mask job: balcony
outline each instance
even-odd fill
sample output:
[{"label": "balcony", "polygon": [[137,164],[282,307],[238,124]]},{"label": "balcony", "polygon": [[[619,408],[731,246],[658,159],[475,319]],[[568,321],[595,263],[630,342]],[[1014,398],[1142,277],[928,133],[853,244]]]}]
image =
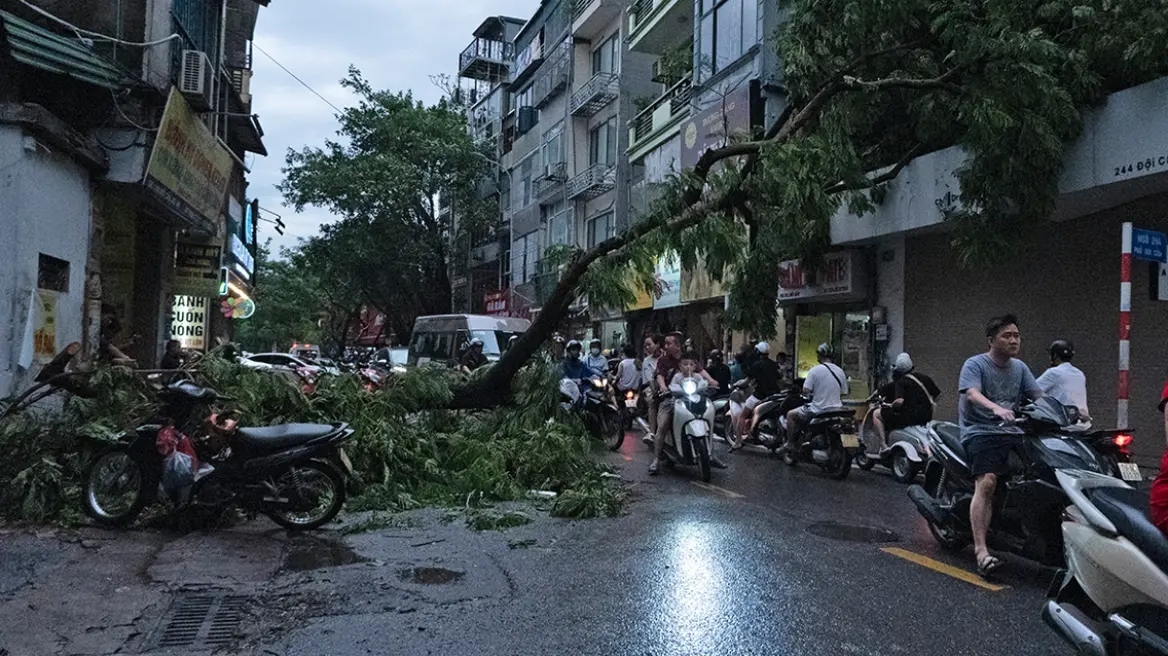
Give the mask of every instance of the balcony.
[{"label": "balcony", "polygon": [[549,199],[554,195],[556,191],[562,191],[564,182],[566,181],[566,162],[559,162],[547,166],[545,170],[534,180],[536,198],[541,201]]},{"label": "balcony", "polygon": [[571,0],[572,14],[572,35],[577,38],[587,40],[593,39],[601,34],[607,26],[620,17],[623,10],[623,0]]},{"label": "balcony", "polygon": [[619,94],[619,78],[616,74],[600,72],[596,74],[572,95],[570,105],[572,115],[579,117],[590,117],[594,115],[617,98]]},{"label": "balcony", "polygon": [[692,92],[692,78],[688,76],[664,92],[660,97],[638,114],[629,124],[629,145],[628,153],[630,161],[635,161],[676,133],[680,124],[690,114],[690,100]]},{"label": "balcony", "polygon": [[532,85],[533,107],[542,108],[567,87],[569,80],[570,64],[569,49],[571,45],[570,42],[561,45],[545,60],[536,73]]},{"label": "balcony", "polygon": [[459,76],[472,79],[487,81],[495,81],[506,77],[513,56],[512,43],[480,38],[476,38],[471,43],[460,55],[459,64]]},{"label": "balcony", "polygon": [[633,51],[654,54],[662,54],[678,40],[679,35],[693,35],[693,2],[679,0],[637,0],[629,10],[629,48]]},{"label": "balcony", "polygon": [[568,200],[581,200],[585,201],[592,200],[614,189],[616,185],[616,168],[607,164],[599,163],[593,165],[568,181]]}]

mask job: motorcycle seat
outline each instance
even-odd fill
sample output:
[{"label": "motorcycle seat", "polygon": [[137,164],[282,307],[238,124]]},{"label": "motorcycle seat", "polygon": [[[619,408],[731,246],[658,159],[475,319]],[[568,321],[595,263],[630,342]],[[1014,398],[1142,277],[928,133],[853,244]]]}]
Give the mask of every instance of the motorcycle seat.
[{"label": "motorcycle seat", "polygon": [[832,409],[812,415],[809,424],[816,424],[825,423],[833,420],[849,418],[854,418],[855,414],[854,410],[850,409]]},{"label": "motorcycle seat", "polygon": [[245,446],[260,450],[277,450],[300,445],[313,440],[333,433],[337,429],[333,425],[321,424],[308,424],[294,423],[267,427],[249,428],[239,428],[238,433],[238,438]]},{"label": "motorcycle seat", "polygon": [[963,461],[969,461],[962,444],[960,427],[956,424],[945,422],[937,422],[932,425],[935,431],[945,445],[959,457]]},{"label": "motorcycle seat", "polygon": [[1090,500],[1116,527],[1120,535],[1128,539],[1143,553],[1163,570],[1168,570],[1168,540],[1154,524],[1148,519],[1149,495],[1147,491],[1121,487],[1098,487],[1087,491]]}]

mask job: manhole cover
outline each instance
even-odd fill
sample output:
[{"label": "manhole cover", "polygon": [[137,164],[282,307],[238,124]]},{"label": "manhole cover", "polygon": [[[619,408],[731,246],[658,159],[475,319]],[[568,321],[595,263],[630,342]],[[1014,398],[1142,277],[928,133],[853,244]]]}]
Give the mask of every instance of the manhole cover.
[{"label": "manhole cover", "polygon": [[313,536],[298,536],[289,543],[287,552],[284,558],[283,567],[284,571],[306,571],[365,562],[366,560],[345,544],[335,540],[324,539]]},{"label": "manhole cover", "polygon": [[452,583],[462,579],[465,575],[464,572],[435,567],[420,567],[403,570],[399,572],[399,576],[403,581],[427,585],[436,585]]},{"label": "manhole cover", "polygon": [[175,600],[170,609],[169,620],[158,633],[154,647],[159,648],[187,647],[214,648],[229,644],[242,623],[249,598],[241,596],[220,596],[198,595],[181,597]]},{"label": "manhole cover", "polygon": [[877,543],[896,542],[900,540],[897,534],[889,530],[871,526],[847,524],[829,521],[816,523],[809,526],[807,530],[814,535],[835,540],[868,543]]}]

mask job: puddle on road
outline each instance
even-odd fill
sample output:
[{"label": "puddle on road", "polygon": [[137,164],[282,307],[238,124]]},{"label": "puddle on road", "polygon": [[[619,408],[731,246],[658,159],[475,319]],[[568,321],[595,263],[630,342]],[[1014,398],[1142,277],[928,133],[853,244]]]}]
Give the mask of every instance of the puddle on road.
[{"label": "puddle on road", "polygon": [[860,525],[847,524],[829,521],[813,523],[807,528],[808,532],[821,537],[842,541],[866,543],[884,543],[897,542],[901,539],[896,533],[879,527]]},{"label": "puddle on road", "polygon": [[454,583],[464,578],[465,572],[436,567],[417,567],[399,571],[399,577],[402,581],[426,585],[438,585]]},{"label": "puddle on road", "polygon": [[367,560],[359,555],[352,549],[342,542],[309,535],[295,537],[291,540],[284,558],[283,567],[284,571],[308,571],[366,562]]}]

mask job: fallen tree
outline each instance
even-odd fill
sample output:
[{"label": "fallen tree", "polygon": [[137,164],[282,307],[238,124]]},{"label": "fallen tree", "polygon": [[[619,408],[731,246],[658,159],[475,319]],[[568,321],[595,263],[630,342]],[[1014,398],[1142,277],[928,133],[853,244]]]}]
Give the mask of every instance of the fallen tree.
[{"label": "fallen tree", "polygon": [[[484,376],[454,391],[452,408],[488,407],[507,401],[511,379],[561,324],[574,300],[586,294],[592,307],[623,307],[633,298],[628,279],[648,290],[656,257],[673,250],[687,267],[700,260],[715,279],[730,281],[730,325],[767,337],[773,331],[779,260],[800,256],[814,262],[830,244],[830,220],[843,206],[860,215],[880,201],[885,188],[915,156],[957,144],[969,154],[967,164],[957,172],[963,206],[950,215],[952,243],[964,263],[985,263],[1010,254],[1019,234],[1047,219],[1053,210],[1065,146],[1082,129],[1079,108],[1101,100],[1106,94],[1168,73],[1168,3],[1163,0],[1018,1],[998,4],[967,0],[941,3],[925,0],[860,3],[843,0],[793,0],[783,3],[789,14],[775,45],[784,64],[788,106],[765,130],[703,153],[695,167],[665,182],[646,216],[592,249],[557,252],[562,274],[529,331]],[[748,246],[742,249],[741,232],[748,234]]]}]

